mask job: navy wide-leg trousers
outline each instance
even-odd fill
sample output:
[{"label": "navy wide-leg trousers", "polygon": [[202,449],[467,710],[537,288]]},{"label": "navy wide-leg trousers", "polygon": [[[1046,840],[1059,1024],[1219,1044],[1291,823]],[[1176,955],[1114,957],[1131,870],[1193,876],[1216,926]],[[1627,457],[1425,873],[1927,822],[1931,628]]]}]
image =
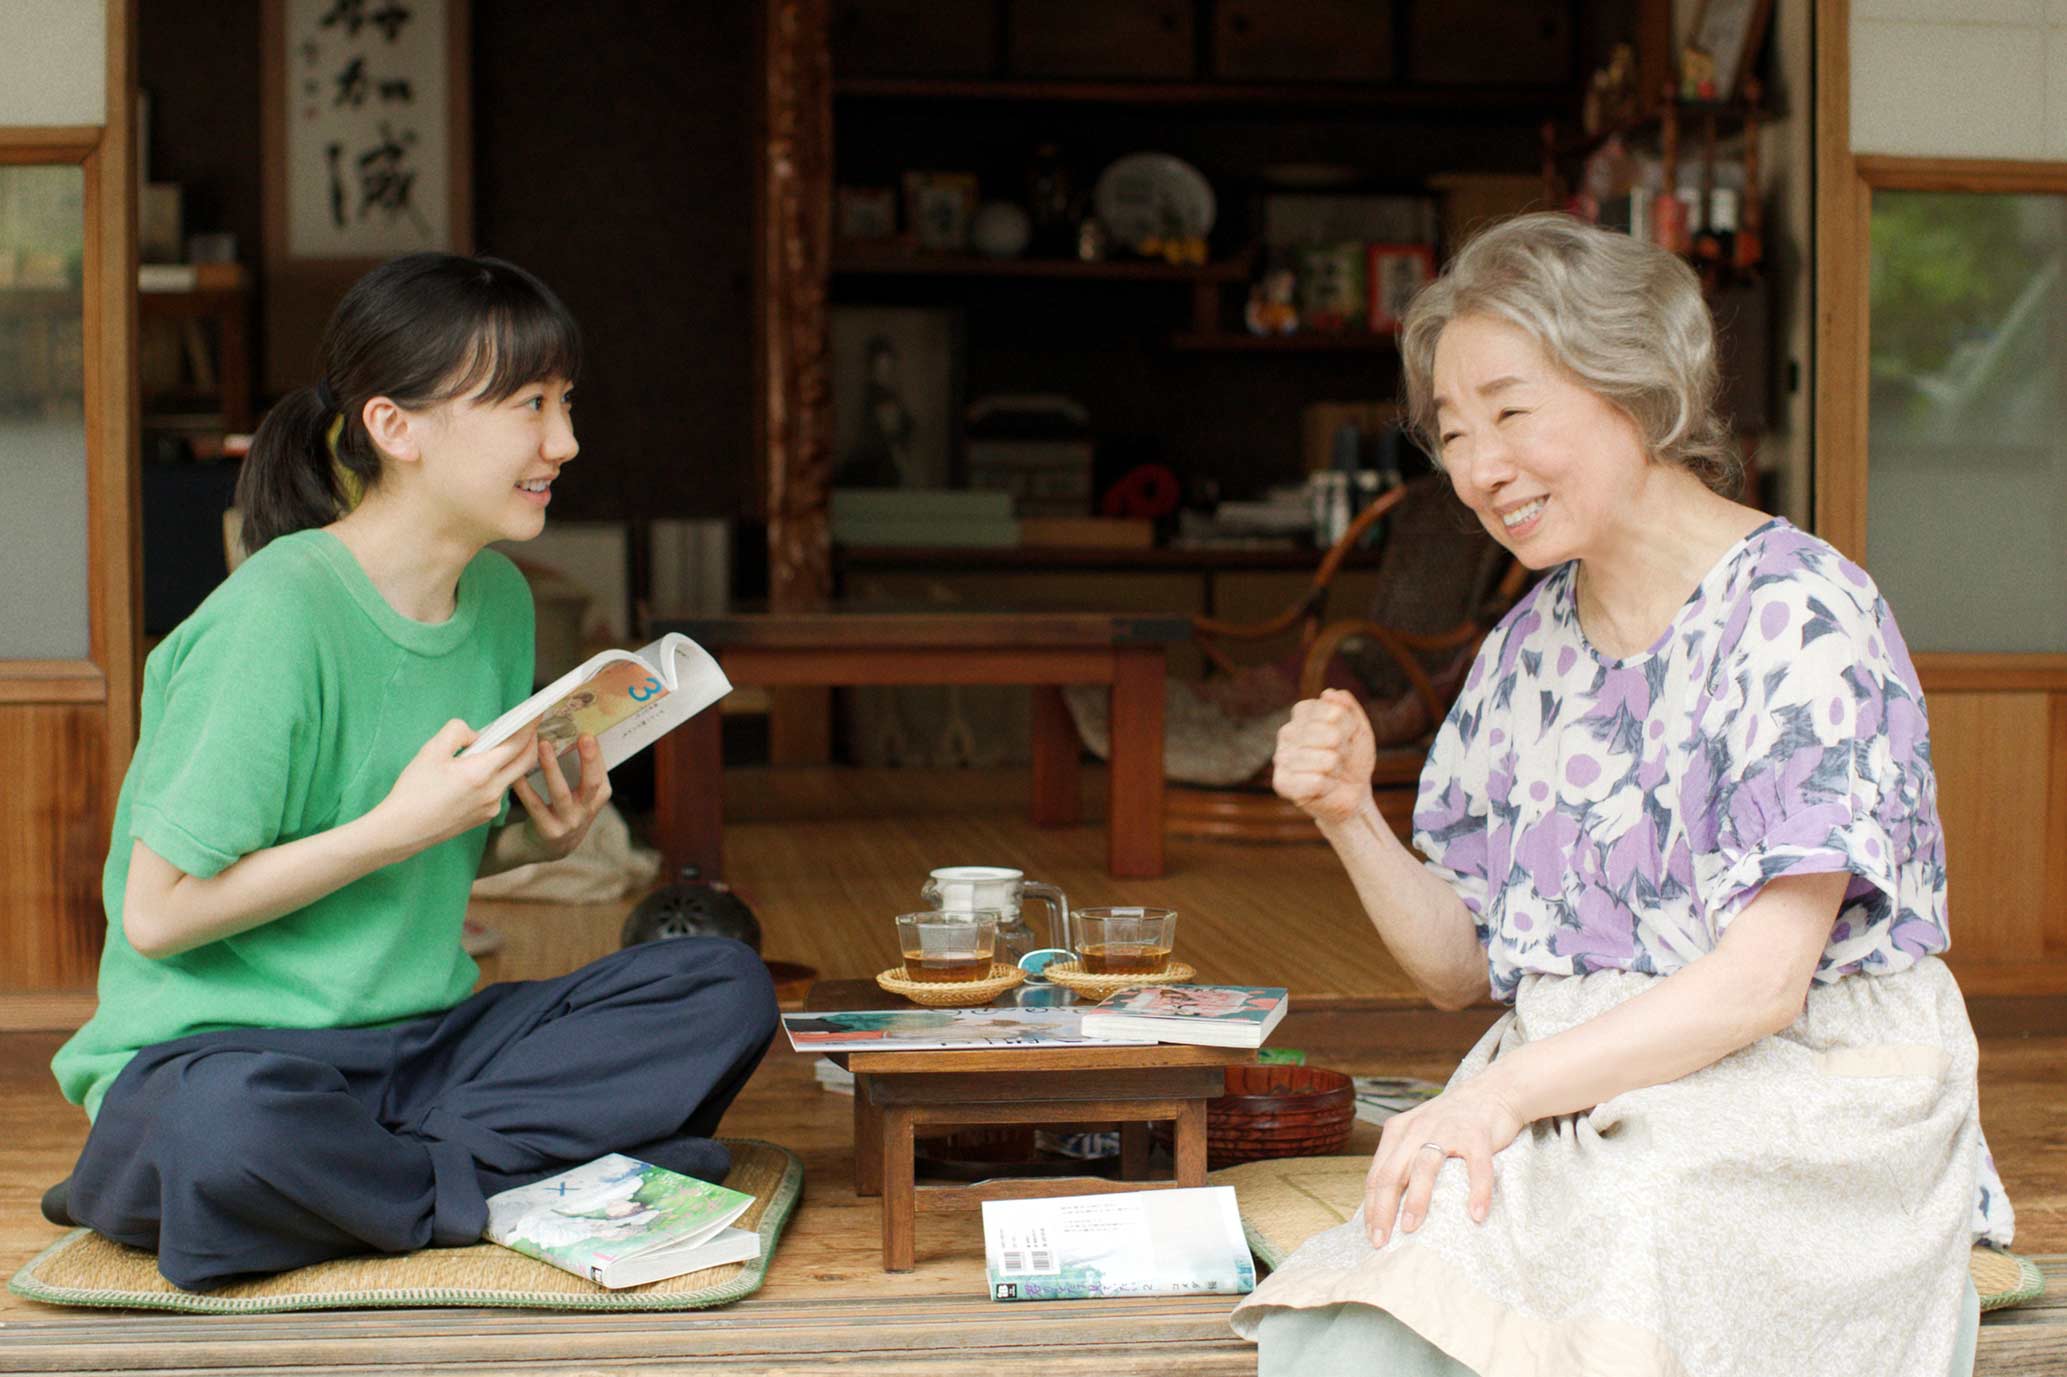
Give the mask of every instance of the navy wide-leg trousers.
[{"label": "navy wide-leg trousers", "polygon": [[618,1151],[706,1180],[722,1181],[730,1158],[711,1135],[770,1043],[778,1020],[771,982],[759,957],[743,944],[718,938],[676,938],[628,947],[560,979],[491,985],[445,1013],[386,1027],[308,1030],[238,1029],[198,1034],[142,1049],[109,1088],[70,1182],[69,1209],[74,1219],[119,1242],[158,1251],[161,1274],[180,1287],[197,1290],[357,1252],[395,1252],[478,1241],[486,1221],[486,1196]]}]

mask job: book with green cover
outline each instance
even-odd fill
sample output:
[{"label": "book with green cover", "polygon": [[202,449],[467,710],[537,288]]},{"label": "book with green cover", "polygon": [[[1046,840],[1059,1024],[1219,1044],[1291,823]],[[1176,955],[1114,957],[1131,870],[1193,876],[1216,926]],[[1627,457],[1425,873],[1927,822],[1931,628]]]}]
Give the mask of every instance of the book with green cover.
[{"label": "book with green cover", "polygon": [[486,1239],[615,1290],[757,1256],[761,1246],[757,1233],[728,1227],[752,1205],[755,1197],[619,1154],[611,1154],[550,1178],[489,1197]]}]

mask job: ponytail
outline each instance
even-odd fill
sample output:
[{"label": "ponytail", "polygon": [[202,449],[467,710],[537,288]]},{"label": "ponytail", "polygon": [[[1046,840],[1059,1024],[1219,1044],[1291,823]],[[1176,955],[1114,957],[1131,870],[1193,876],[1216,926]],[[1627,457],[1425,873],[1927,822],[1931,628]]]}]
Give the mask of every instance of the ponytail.
[{"label": "ponytail", "polygon": [[299,388],[283,397],[263,418],[241,467],[233,499],[242,514],[241,542],[247,552],[252,554],[277,537],[329,524],[350,508],[342,487],[341,466],[367,484],[378,474],[377,460],[370,476],[351,461],[350,451],[361,447],[345,445],[341,433],[337,456],[332,454],[331,429],[341,417],[318,388]]}]

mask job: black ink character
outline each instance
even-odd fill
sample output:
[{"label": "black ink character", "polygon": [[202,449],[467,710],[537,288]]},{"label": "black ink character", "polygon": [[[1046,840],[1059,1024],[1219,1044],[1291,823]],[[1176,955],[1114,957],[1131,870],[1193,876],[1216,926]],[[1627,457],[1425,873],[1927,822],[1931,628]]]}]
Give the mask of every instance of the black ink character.
[{"label": "black ink character", "polygon": [[364,11],[364,0],[336,0],[330,10],[319,19],[319,27],[328,28],[342,27],[348,37],[355,37],[366,22]]},{"label": "black ink character", "polygon": [[400,32],[413,18],[413,12],[405,5],[391,0],[369,16],[367,21],[381,31],[387,43],[395,43]]},{"label": "black ink character", "polygon": [[364,58],[354,57],[346,67],[339,72],[335,79],[337,93],[332,106],[350,106],[355,108],[363,106],[367,98],[370,83],[367,76]]},{"label": "black ink character", "polygon": [[334,227],[342,229],[347,225],[346,208],[347,197],[342,174],[342,161],[343,149],[341,144],[333,142],[326,145],[325,152],[329,175],[329,200],[331,217]]},{"label": "black ink character", "polygon": [[356,166],[360,182],[358,217],[363,220],[375,208],[383,210],[390,222],[406,214],[421,233],[428,234],[430,229],[415,207],[412,196],[416,171],[405,165],[410,150],[418,141],[414,130],[405,130],[398,137],[384,119],[380,124],[380,142],[358,156]]}]

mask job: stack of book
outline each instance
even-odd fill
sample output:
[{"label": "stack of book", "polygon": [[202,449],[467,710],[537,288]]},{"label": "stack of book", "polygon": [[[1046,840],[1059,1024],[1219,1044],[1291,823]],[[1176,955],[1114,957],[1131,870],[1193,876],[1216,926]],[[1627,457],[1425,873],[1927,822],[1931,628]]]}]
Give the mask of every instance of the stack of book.
[{"label": "stack of book", "polygon": [[965,455],[970,488],[1009,494],[1019,517],[1084,517],[1092,511],[1094,446],[1085,409],[1070,398],[1046,395],[1000,395],[981,398],[970,406],[965,416],[967,436]]}]

